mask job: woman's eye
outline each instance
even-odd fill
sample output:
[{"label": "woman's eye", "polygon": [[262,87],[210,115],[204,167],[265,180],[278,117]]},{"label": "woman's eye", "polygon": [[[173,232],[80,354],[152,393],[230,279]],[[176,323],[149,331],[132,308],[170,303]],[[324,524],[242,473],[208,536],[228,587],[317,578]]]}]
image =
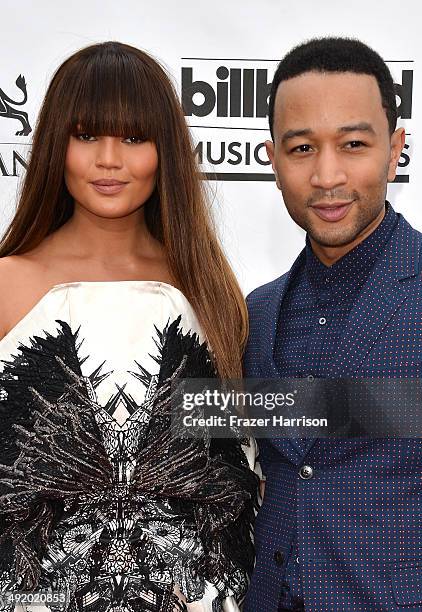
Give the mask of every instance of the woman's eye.
[{"label": "woman's eye", "polygon": [[81,133],[76,135],[76,138],[81,141],[86,142],[94,141],[95,139],[95,137],[90,135],[86,133]]},{"label": "woman's eye", "polygon": [[127,138],[126,139],[125,137],[124,142],[128,142],[132,144],[139,144],[145,141],[143,139],[139,137],[132,136]]}]

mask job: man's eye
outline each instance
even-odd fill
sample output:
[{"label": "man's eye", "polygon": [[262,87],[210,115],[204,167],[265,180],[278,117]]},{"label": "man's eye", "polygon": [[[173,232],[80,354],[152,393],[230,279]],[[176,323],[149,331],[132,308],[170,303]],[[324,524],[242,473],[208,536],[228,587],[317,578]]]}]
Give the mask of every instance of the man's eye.
[{"label": "man's eye", "polygon": [[125,137],[124,142],[128,142],[132,144],[139,144],[145,142],[145,140],[139,137],[132,136],[127,138],[126,139]]},{"label": "man's eye", "polygon": [[298,152],[301,153],[306,153],[310,151],[311,149],[311,145],[307,144],[304,144],[297,146],[292,149],[291,150],[292,153]]},{"label": "man's eye", "polygon": [[363,141],[354,140],[356,141],[351,141],[347,143],[346,143],[345,147],[348,148],[360,148],[365,146],[365,143],[361,142]]},{"label": "man's eye", "polygon": [[95,137],[90,135],[86,133],[79,133],[81,134],[76,134],[76,138],[81,141],[86,142],[94,141],[95,139]]}]

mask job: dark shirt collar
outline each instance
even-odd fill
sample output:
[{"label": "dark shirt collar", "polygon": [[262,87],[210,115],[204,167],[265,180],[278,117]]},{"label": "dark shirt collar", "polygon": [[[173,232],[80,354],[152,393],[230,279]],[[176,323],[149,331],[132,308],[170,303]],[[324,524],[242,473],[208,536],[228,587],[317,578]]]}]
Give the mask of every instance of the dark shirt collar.
[{"label": "dark shirt collar", "polygon": [[312,249],[308,235],[306,239],[306,259],[305,268],[308,279],[317,294],[329,286],[333,292],[340,292],[344,294],[357,291],[367,279],[372,268],[391,236],[398,221],[398,217],[391,205],[386,201],[386,212],[382,221],[379,225],[367,238],[330,267],[326,266],[317,258]]}]

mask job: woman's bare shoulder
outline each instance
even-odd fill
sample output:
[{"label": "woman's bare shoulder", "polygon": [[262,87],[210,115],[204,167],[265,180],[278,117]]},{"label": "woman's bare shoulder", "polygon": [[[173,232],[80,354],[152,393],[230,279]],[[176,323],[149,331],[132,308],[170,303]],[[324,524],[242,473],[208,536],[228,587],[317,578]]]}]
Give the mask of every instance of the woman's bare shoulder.
[{"label": "woman's bare shoulder", "polygon": [[34,275],[36,275],[37,267],[32,260],[25,255],[11,255],[11,256],[0,257],[0,288],[3,297],[7,297],[7,293],[3,294],[3,290],[9,291],[7,290],[22,288],[32,284]]},{"label": "woman's bare shoulder", "polygon": [[15,325],[36,303],[46,290],[43,286],[41,267],[32,261],[24,255],[13,255],[0,258],[0,339],[4,337]]}]

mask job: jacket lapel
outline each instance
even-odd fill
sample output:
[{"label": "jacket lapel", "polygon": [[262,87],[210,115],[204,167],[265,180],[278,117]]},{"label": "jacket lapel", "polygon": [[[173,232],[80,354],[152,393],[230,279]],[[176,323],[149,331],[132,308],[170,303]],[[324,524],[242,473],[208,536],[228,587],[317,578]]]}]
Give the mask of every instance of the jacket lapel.
[{"label": "jacket lapel", "polygon": [[355,374],[381,333],[396,311],[412,292],[414,284],[408,280],[417,275],[419,270],[419,260],[422,241],[422,235],[417,232],[399,215],[399,222],[383,255],[376,264],[371,274],[353,308],[333,360],[334,368],[332,377],[346,377]]},{"label": "jacket lapel", "polygon": [[[262,333],[260,336],[262,361],[261,359],[261,374],[262,378],[272,378],[279,379],[280,376],[274,360],[274,347],[277,330],[277,326],[281,305],[289,285],[290,280],[304,263],[305,259],[305,248],[295,261],[287,275],[281,277],[273,292],[271,297],[268,301],[263,316],[264,323]],[[272,438],[269,442],[280,452],[295,464],[300,463],[303,457],[303,446],[300,441],[293,438]]]},{"label": "jacket lapel", "polygon": [[[399,222],[382,256],[375,265],[352,310],[333,359],[333,365],[332,377],[344,378],[358,375],[359,368],[376,341],[395,313],[414,290],[414,284],[411,279],[417,276],[419,272],[422,241],[422,235],[411,227],[403,217],[399,214]],[[311,448],[317,439],[310,439],[305,449],[305,455]]]},{"label": "jacket lapel", "polygon": [[260,346],[262,358],[261,363],[261,374],[263,378],[280,378],[273,356],[279,316],[282,303],[289,285],[290,280],[295,274],[298,268],[304,263],[305,257],[305,250],[302,250],[287,274],[279,278],[266,305],[265,312],[262,313],[262,332],[260,335]]}]

